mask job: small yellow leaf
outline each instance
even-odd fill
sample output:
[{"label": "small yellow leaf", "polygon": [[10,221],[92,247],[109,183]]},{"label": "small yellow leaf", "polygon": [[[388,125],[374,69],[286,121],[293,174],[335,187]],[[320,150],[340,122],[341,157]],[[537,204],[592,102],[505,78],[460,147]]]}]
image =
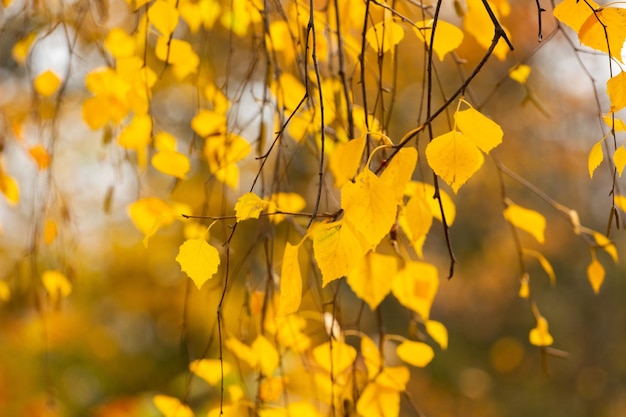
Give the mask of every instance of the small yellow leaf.
[{"label": "small yellow leaf", "polygon": [[620,177],[622,176],[624,169],[626,166],[626,149],[624,146],[620,146],[615,152],[613,156],[614,163]]},{"label": "small yellow leaf", "polygon": [[339,188],[347,181],[353,178],[356,174],[361,162],[366,139],[365,135],[360,137],[338,145],[335,148],[329,158],[329,168],[334,178],[335,187]]},{"label": "small yellow leaf", "polygon": [[[621,132],[626,131],[626,125],[622,120],[611,113],[610,113],[603,117],[604,121],[608,127],[612,128],[616,131]],[[626,105],[626,97],[625,99],[625,107]],[[624,85],[624,88],[626,88],[626,85]]]},{"label": "small yellow leaf", "polygon": [[553,342],[553,338],[550,334],[548,328],[548,322],[544,317],[540,316],[537,319],[536,327],[531,330],[529,334],[529,339],[531,344],[541,347],[546,346],[550,346]]},{"label": "small yellow leaf", "polygon": [[518,229],[523,230],[532,235],[540,244],[544,244],[544,234],[546,225],[546,221],[544,216],[536,211],[524,208],[515,204],[509,204],[503,213],[506,220]]},{"label": "small yellow leaf", "polygon": [[553,269],[550,263],[540,252],[532,250],[527,249],[523,249],[523,253],[527,255],[535,257],[539,262],[541,266],[544,270],[548,276],[552,285],[554,285],[556,281],[556,277]]},{"label": "small yellow leaf", "polygon": [[153,401],[158,410],[166,417],[194,417],[193,411],[186,405],[176,398],[164,395],[156,395],[153,397]]},{"label": "small yellow leaf", "polygon": [[41,145],[35,145],[29,149],[29,154],[37,164],[39,170],[44,170],[49,167],[50,163],[50,156],[46,149]]},{"label": "small yellow leaf", "polygon": [[396,353],[400,359],[409,364],[418,367],[424,367],[432,361],[434,354],[432,347],[427,344],[420,342],[409,341],[407,340],[398,345],[396,349]]},{"label": "small yellow leaf", "polygon": [[198,113],[193,118],[191,122],[191,127],[199,136],[204,137],[214,134],[220,133],[224,131],[226,127],[226,117],[224,114],[205,109],[200,109]]},{"label": "small yellow leaf", "polygon": [[58,271],[54,270],[45,270],[42,275],[42,282],[52,302],[56,303],[59,299],[68,297],[71,293],[72,289],[72,285],[65,275]]},{"label": "small yellow leaf", "polygon": [[12,49],[12,56],[15,61],[20,65],[24,64],[29,54],[31,47],[37,36],[37,32],[31,32],[23,38],[16,42]]},{"label": "small yellow leaf", "polygon": [[148,18],[150,22],[163,36],[168,37],[173,33],[178,23],[179,15],[174,3],[164,0],[156,0],[148,10]]},{"label": "small yellow leaf", "polygon": [[177,145],[176,137],[169,133],[164,131],[162,131],[154,135],[154,148],[160,151],[176,151]]},{"label": "small yellow leaf", "polygon": [[437,321],[431,320],[427,320],[425,324],[426,330],[431,337],[438,343],[443,350],[446,350],[448,346],[448,333],[446,327],[441,323]]},{"label": "small yellow leaf", "polygon": [[595,294],[598,294],[600,288],[604,280],[605,272],[604,268],[600,262],[594,257],[589,265],[587,269],[587,273],[588,279],[593,289]]},{"label": "small yellow leaf", "polygon": [[326,286],[329,282],[347,275],[355,267],[362,256],[367,252],[368,248],[367,244],[362,237],[358,235],[351,224],[342,220],[317,226],[313,232],[313,241],[314,257],[322,273],[322,285]]},{"label": "small yellow leaf", "polygon": [[280,283],[280,291],[278,305],[277,316],[284,316],[296,312],[300,306],[302,295],[302,279],[298,257],[299,245],[292,245],[287,241],[282,260]]},{"label": "small yellow leaf", "polygon": [[10,176],[6,174],[0,169],[0,192],[4,195],[10,205],[16,205],[19,201],[19,188],[17,182]]},{"label": "small yellow leaf", "polygon": [[119,145],[127,149],[136,151],[137,154],[138,164],[141,168],[145,168],[147,165],[147,147],[151,141],[152,123],[151,116],[146,114],[144,115],[135,115],[132,119],[129,125],[124,128],[117,139]]},{"label": "small yellow leaf", "polygon": [[219,253],[214,247],[210,245],[201,237],[196,239],[188,239],[179,247],[179,251],[176,260],[181,265],[181,270],[187,274],[194,282],[198,289],[217,272],[220,261]]},{"label": "small yellow leaf", "polygon": [[5,302],[9,300],[11,296],[11,292],[9,286],[5,280],[0,280],[0,301]]},{"label": "small yellow leaf", "polygon": [[37,76],[34,80],[34,87],[36,92],[42,96],[49,97],[53,95],[58,89],[61,83],[60,79],[54,72],[50,70],[46,70]]},{"label": "small yellow leaf", "polygon": [[607,82],[607,93],[610,99],[610,112],[615,113],[620,110],[626,107],[626,72],[622,71],[617,75],[611,78]]},{"label": "small yellow leaf", "polygon": [[49,245],[50,244],[56,239],[57,235],[57,226],[55,221],[51,219],[47,219],[44,225],[43,238],[44,242]]},{"label": "small yellow leaf", "polygon": [[291,213],[297,213],[306,207],[306,202],[300,194],[294,193],[280,192],[278,193],[274,193],[270,196],[268,209],[268,213],[273,214],[269,217],[273,223],[277,224],[283,221],[287,215],[276,213],[276,210]]},{"label": "small yellow leaf", "polygon": [[591,150],[588,157],[588,170],[591,179],[593,176],[593,174],[596,169],[601,163],[604,159],[603,148],[604,139],[603,139],[594,144]]},{"label": "small yellow leaf", "polygon": [[243,343],[237,339],[231,336],[225,343],[226,346],[235,357],[241,361],[246,363],[252,368],[256,368],[259,362],[258,354],[249,346]]},{"label": "small yellow leaf", "polygon": [[458,131],[452,131],[435,138],[428,144],[425,151],[428,163],[435,173],[452,188],[455,193],[479,170],[484,161],[484,157],[474,142]]},{"label": "small yellow leaf", "polygon": [[313,357],[320,367],[329,373],[332,371],[335,376],[340,374],[353,365],[357,355],[357,351],[351,346],[336,340],[331,342],[327,342],[314,348],[312,352]]},{"label": "small yellow leaf", "polygon": [[397,259],[393,256],[378,254],[370,251],[358,262],[355,268],[347,274],[347,282],[356,295],[367,303],[372,311],[375,310],[382,301],[391,290],[392,282],[397,270]]},{"label": "small yellow leaf", "polygon": [[526,82],[531,72],[531,68],[527,65],[521,64],[514,67],[509,73],[509,77],[520,84],[524,85]]},{"label": "small yellow leaf", "polygon": [[209,165],[210,170],[217,180],[225,184],[235,191],[239,185],[239,169],[236,163],[245,158],[251,151],[250,143],[244,138],[235,134],[229,133],[206,138],[205,145],[203,151]]},{"label": "small yellow leaf", "polygon": [[171,224],[174,220],[173,216],[176,214],[168,204],[162,200],[154,197],[148,197],[135,201],[128,206],[128,214],[136,228],[145,235],[156,233],[155,226],[167,225]]},{"label": "small yellow leaf", "polygon": [[155,47],[155,55],[161,60],[172,64],[172,70],[174,75],[179,81],[191,74],[196,73],[200,61],[199,57],[193,49],[190,43],[184,40],[174,38],[170,39],[166,36],[160,36]]},{"label": "small yellow leaf", "polygon": [[439,281],[437,269],[433,265],[423,262],[407,261],[403,269],[393,278],[392,293],[401,304],[406,307],[417,313],[424,319],[428,319],[431,307],[439,285]]},{"label": "small yellow leaf", "polygon": [[[441,19],[437,23],[433,49],[433,50],[441,62],[443,60],[446,54],[453,51],[459,47],[463,40],[463,32],[457,27]],[[432,35],[432,30],[433,20],[416,22],[412,28],[419,39],[429,45]]]},{"label": "small yellow leaf", "polygon": [[225,378],[232,371],[232,366],[228,362],[217,359],[201,359],[192,361],[189,365],[189,370],[211,385],[216,386],[222,379],[222,371]]},{"label": "small yellow leaf", "polygon": [[125,30],[116,27],[111,29],[104,40],[104,45],[114,58],[122,58],[134,55],[136,47],[136,42],[134,37],[128,34]]},{"label": "small yellow leaf", "polygon": [[153,155],[151,162],[154,168],[163,173],[180,179],[185,179],[186,175],[190,169],[190,163],[188,157],[185,155],[176,151],[168,150],[162,150]]},{"label": "small yellow leaf", "polygon": [[606,236],[602,234],[597,232],[593,232],[593,236],[598,246],[605,250],[611,257],[615,263],[618,263],[619,261],[617,250],[614,243],[609,240]]},{"label": "small yellow leaf", "polygon": [[286,111],[294,111],[306,95],[306,88],[301,81],[289,72],[283,72],[279,77],[277,82],[274,84],[272,89],[278,101]]},{"label": "small yellow leaf", "polygon": [[259,335],[254,341],[251,346],[251,348],[255,353],[258,359],[258,363],[261,373],[266,376],[271,376],[278,366],[280,361],[278,352],[274,346],[263,335]]},{"label": "small yellow leaf", "polygon": [[379,52],[385,53],[393,49],[404,37],[404,29],[402,26],[391,19],[387,19],[386,21],[378,23],[368,29],[366,33],[366,39],[370,47]]},{"label": "small yellow leaf", "polygon": [[393,191],[387,184],[368,169],[364,169],[355,179],[354,182],[347,182],[341,189],[341,206],[344,210],[344,220],[354,225],[357,231],[362,234],[370,246],[375,247],[389,231],[395,220],[397,209],[396,199]]},{"label": "small yellow leaf", "polygon": [[242,195],[237,201],[234,208],[235,209],[237,222],[249,219],[258,219],[261,212],[268,207],[269,203],[252,192],[249,192]]},{"label": "small yellow leaf", "polygon": [[494,148],[502,143],[503,131],[499,125],[476,110],[470,107],[470,108],[455,113],[455,119],[457,128],[467,137],[472,140],[477,147],[484,152],[488,153]]}]

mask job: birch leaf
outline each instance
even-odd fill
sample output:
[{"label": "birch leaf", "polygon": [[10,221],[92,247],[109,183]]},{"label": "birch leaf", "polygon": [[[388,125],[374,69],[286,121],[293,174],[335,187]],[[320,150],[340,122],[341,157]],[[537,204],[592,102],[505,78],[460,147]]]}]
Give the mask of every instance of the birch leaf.
[{"label": "birch leaf", "polygon": [[299,249],[300,245],[292,245],[287,241],[282,260],[282,264],[280,280],[280,292],[278,302],[278,307],[277,316],[284,316],[296,312],[300,306],[302,295],[302,277],[298,257]]},{"label": "birch leaf", "polygon": [[244,194],[240,197],[235,205],[235,209],[237,222],[249,219],[258,219],[261,212],[266,208],[267,208],[269,203],[258,196],[251,192],[249,192]]},{"label": "birch leaf", "polygon": [[544,234],[546,225],[546,221],[544,216],[536,211],[524,208],[515,204],[510,204],[504,211],[504,216],[507,221],[517,228],[525,231],[533,236],[540,244],[544,244]]},{"label": "birch leaf", "polygon": [[198,289],[217,272],[220,261],[219,253],[216,248],[208,244],[204,238],[195,238],[186,240],[180,247],[176,260],[181,265],[181,270],[187,274],[193,281],[196,285]]}]

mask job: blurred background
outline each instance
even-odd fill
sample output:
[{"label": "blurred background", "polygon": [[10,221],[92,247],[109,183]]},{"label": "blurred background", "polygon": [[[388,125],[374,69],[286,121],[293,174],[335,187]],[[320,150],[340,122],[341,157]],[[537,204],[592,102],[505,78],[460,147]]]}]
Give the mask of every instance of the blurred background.
[{"label": "blurred background", "polygon": [[[145,248],[142,233],[132,224],[126,208],[139,197],[154,196],[186,204],[193,212],[227,216],[238,195],[248,190],[260,164],[251,156],[241,163],[240,191],[232,191],[213,179],[205,163],[194,157],[189,177],[181,182],[151,169],[138,170],[134,158],[114,143],[109,129],[91,131],[81,118],[85,74],[97,67],[112,64],[101,42],[111,27],[133,28],[138,18],[125,1],[12,1],[0,6],[0,138],[2,169],[18,182],[21,196],[15,206],[0,198],[0,277],[11,291],[0,304],[0,416],[159,416],[151,398],[158,392],[186,399],[204,416],[206,404],[219,401],[219,390],[189,376],[188,362],[199,357],[218,358],[216,310],[223,284],[219,277],[196,290],[174,260],[185,231],[182,222],[161,229]],[[454,198],[458,214],[449,234],[458,263],[453,279],[446,280],[449,261],[441,224],[435,221],[424,247],[425,259],[438,267],[441,281],[430,317],[445,324],[449,333],[449,349],[438,349],[431,365],[413,371],[407,392],[421,414],[436,417],[533,417],[610,417],[626,415],[626,266],[597,251],[607,275],[597,296],[585,276],[591,258],[589,247],[562,216],[523,185],[504,175],[507,196],[518,204],[541,212],[548,219],[544,246],[520,231],[523,246],[540,251],[551,262],[557,279],[554,286],[536,261],[527,261],[532,295],[550,326],[557,355],[551,357],[529,343],[528,332],[536,325],[527,301],[519,297],[519,263],[509,227],[502,216],[501,184],[494,160],[487,158],[484,166]],[[610,215],[612,174],[605,161],[590,180],[586,163],[589,150],[609,130],[600,119],[608,107],[604,84],[609,77],[607,56],[582,50],[571,30],[557,27],[548,4],[543,5],[543,40],[539,44],[536,2],[512,2],[509,15],[501,17],[516,48],[503,61],[492,57],[473,83],[465,98],[504,128],[504,143],[493,152],[498,160],[559,203],[577,211],[582,224],[604,234]],[[229,80],[225,93],[232,101],[229,125],[254,145],[262,134],[274,117],[260,102],[264,73],[253,35],[233,40],[222,25],[192,34],[181,22],[175,36],[188,39],[201,50],[201,69],[217,80]],[[299,237],[286,222],[274,229],[264,220],[242,224],[233,243],[232,279],[224,306],[225,330],[239,333],[254,321],[249,298],[267,286],[266,260],[279,266],[282,245]],[[306,285],[304,310],[319,315],[334,298],[342,328],[376,334],[382,320],[386,332],[406,335],[412,318],[390,295],[374,314],[342,282],[321,290],[312,277]],[[393,107],[387,133],[395,141],[417,124],[416,101],[423,89],[423,46],[413,37],[399,45]],[[164,70],[150,103],[154,118],[173,131],[192,156],[198,154],[189,122],[198,109],[198,90],[192,82],[181,83]],[[281,146],[281,157],[289,162],[284,181],[307,197],[307,210],[312,210],[318,161],[314,151],[293,141]],[[468,34],[455,54],[438,63],[437,101],[453,91],[478,63],[485,52]],[[71,282],[71,295],[55,300],[47,297],[39,279],[43,270],[62,269]],[[64,75],[63,94],[43,99],[33,91],[32,80],[46,68]],[[20,65],[11,53],[16,42],[32,32],[39,33],[26,62]],[[26,149],[40,143],[50,151],[52,163],[41,170]],[[533,69],[525,86],[509,79],[508,72],[522,62]],[[212,244],[226,241],[232,223],[222,222],[211,229]],[[624,231],[612,225],[611,234],[622,262],[626,256]],[[320,342],[325,338],[320,318],[309,322],[306,333]],[[416,180],[431,182],[421,145]],[[54,239],[44,242],[43,230],[50,219],[58,226]],[[461,19],[448,4],[441,17],[460,27]],[[403,416],[417,415],[407,398],[402,398]],[[434,129],[445,130],[448,123],[443,116]],[[325,198],[322,209],[332,211],[332,198]],[[314,277],[313,265],[302,269]],[[376,83],[368,83],[373,98]],[[377,59],[371,50],[366,58]]]}]

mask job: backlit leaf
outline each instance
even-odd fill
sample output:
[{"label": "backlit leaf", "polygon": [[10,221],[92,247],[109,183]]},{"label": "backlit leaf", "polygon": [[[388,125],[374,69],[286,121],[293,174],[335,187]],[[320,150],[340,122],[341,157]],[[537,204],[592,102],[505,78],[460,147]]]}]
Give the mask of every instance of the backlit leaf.
[{"label": "backlit leaf", "polygon": [[400,359],[409,364],[418,367],[424,367],[432,361],[434,354],[432,347],[425,343],[406,340],[396,347],[396,353]]},{"label": "backlit leaf", "polygon": [[446,350],[448,346],[448,333],[446,327],[441,323],[437,321],[431,320],[427,320],[425,323],[426,330],[431,337],[440,345],[441,349]]},{"label": "backlit leaf", "polygon": [[370,383],[365,388],[358,399],[356,407],[359,417],[398,417],[400,413],[400,393],[396,390],[374,383]]},{"label": "backlit leaf", "polygon": [[357,264],[360,259],[369,249],[367,245],[357,233],[353,226],[343,220],[339,221],[323,224],[316,227],[313,233],[313,241],[314,257],[322,273],[322,285],[326,286],[329,282],[347,275]]},{"label": "backlit leaf", "polygon": [[500,126],[473,108],[468,109],[456,112],[455,115],[456,126],[465,136],[472,140],[477,147],[484,152],[488,153],[494,148],[502,143],[503,132]]},{"label": "backlit leaf", "polygon": [[35,78],[33,83],[35,91],[39,94],[44,97],[49,97],[53,95],[58,89],[61,83],[60,79],[54,72],[50,70],[46,70],[40,74]]},{"label": "backlit leaf", "polygon": [[276,368],[278,367],[280,359],[276,348],[263,335],[259,335],[250,346],[257,356],[260,369],[263,375],[267,376],[271,376]]},{"label": "backlit leaf", "polygon": [[281,274],[280,279],[280,290],[277,315],[282,316],[296,312],[300,306],[302,295],[302,279],[298,257],[299,245],[292,245],[287,241],[282,260]]},{"label": "backlit leaf", "polygon": [[38,34],[37,32],[32,32],[27,35],[15,43],[12,49],[12,56],[15,61],[19,64],[24,64],[30,52],[31,47],[36,38]]},{"label": "backlit leaf", "polygon": [[562,22],[571,27],[574,31],[578,33],[580,29],[587,19],[593,14],[593,10],[600,6],[592,0],[581,1],[579,0],[564,0],[555,7],[553,12],[554,16]]},{"label": "backlit leaf", "polygon": [[270,196],[269,200],[268,213],[276,213],[271,215],[270,219],[273,223],[278,224],[286,218],[286,215],[277,213],[276,210],[291,213],[297,213],[306,207],[306,202],[300,194],[296,193],[278,192],[280,193],[274,193]]},{"label": "backlit leaf", "polygon": [[55,270],[45,270],[42,275],[42,282],[45,289],[53,304],[59,300],[68,297],[72,291],[72,286],[70,282],[64,274]]},{"label": "backlit leaf", "polygon": [[151,141],[152,123],[151,116],[147,115],[135,115],[128,126],[125,127],[120,134],[117,140],[118,144],[123,147],[137,152],[138,165],[142,168],[147,167],[147,147]]},{"label": "backlit leaf", "polygon": [[[493,23],[486,10],[481,0],[466,0],[467,9],[463,19],[463,25],[464,31],[474,37],[478,44],[484,49],[488,49],[492,42],[494,34],[493,27]],[[505,41],[501,38],[492,53],[502,62],[507,56],[509,49]],[[501,13],[507,9],[504,7],[491,7],[496,19],[501,22]],[[508,30],[504,28],[510,40],[511,38]],[[492,5],[496,2],[491,1]],[[505,1],[500,3],[506,4]]]},{"label": "backlit leaf", "polygon": [[617,250],[615,244],[603,234],[597,232],[593,232],[593,236],[598,246],[607,252],[611,257],[616,264],[619,260]]},{"label": "backlit leaf", "polygon": [[404,38],[404,29],[402,26],[391,19],[388,19],[383,22],[378,23],[369,28],[366,33],[366,39],[370,47],[377,51],[385,53],[391,50]]},{"label": "backlit leaf", "polygon": [[335,185],[338,189],[347,181],[353,178],[356,174],[361,162],[366,139],[365,135],[341,144],[337,145],[329,158],[329,168],[333,175],[335,181]]},{"label": "backlit leaf", "polygon": [[613,156],[614,163],[620,177],[622,176],[624,169],[626,166],[626,149],[624,146],[620,146],[615,152]]},{"label": "backlit leaf", "polygon": [[0,191],[5,197],[9,204],[16,205],[19,201],[19,188],[17,182],[10,176],[5,173],[0,169]]},{"label": "backlit leaf", "polygon": [[222,135],[207,137],[203,151],[209,165],[210,170],[217,180],[225,184],[235,191],[239,186],[239,169],[236,163],[245,158],[250,153],[251,149],[250,145],[247,140],[240,136],[232,133],[228,133]]},{"label": "backlit leaf", "polygon": [[205,109],[200,109],[196,115],[192,118],[191,125],[192,129],[201,137],[206,137],[212,134],[216,134],[224,131],[226,127],[226,117],[224,114]]},{"label": "backlit leaf", "polygon": [[513,68],[509,73],[509,77],[520,84],[524,85],[526,82],[531,72],[531,68],[527,65],[521,64]]},{"label": "backlit leaf", "polygon": [[615,113],[620,110],[626,107],[626,72],[622,71],[617,75],[611,78],[607,82],[607,93],[609,97],[610,101],[610,112]]},{"label": "backlit leaf", "polygon": [[232,369],[232,366],[228,362],[217,359],[201,359],[192,361],[189,365],[189,370],[211,385],[216,386],[222,379],[222,371],[224,376],[228,376]]},{"label": "backlit leaf", "polygon": [[604,268],[600,262],[594,257],[593,258],[587,269],[587,276],[595,294],[598,294],[600,288],[604,280],[605,272]]},{"label": "backlit leaf", "polygon": [[187,274],[193,281],[196,285],[198,289],[217,272],[220,261],[219,252],[212,246],[208,244],[204,238],[187,239],[180,247],[176,260],[181,265],[181,270]]},{"label": "backlit leaf", "polygon": [[111,29],[104,40],[104,44],[113,57],[118,58],[130,57],[130,56],[134,55],[136,47],[136,42],[134,37],[128,34],[125,30],[116,27]]},{"label": "backlit leaf", "polygon": [[368,169],[364,169],[353,181],[345,183],[341,190],[341,206],[344,210],[344,220],[350,222],[365,238],[370,246],[376,246],[389,231],[396,217],[397,207],[394,191],[383,181]]},{"label": "backlit leaf", "polygon": [[533,236],[539,243],[544,244],[544,234],[546,225],[546,221],[543,215],[536,211],[524,208],[515,204],[509,204],[507,208],[504,211],[504,216],[507,221],[517,228],[525,231]]},{"label": "backlit leaf", "polygon": [[588,156],[588,168],[589,174],[592,179],[594,172],[604,159],[603,149],[603,145],[604,139],[599,140],[601,141],[596,142],[592,148]]},{"label": "backlit leaf", "polygon": [[536,327],[531,330],[529,334],[529,339],[531,344],[541,347],[546,346],[550,346],[553,342],[553,338],[549,332],[548,328],[548,324],[547,320],[543,316],[539,316],[536,323]]},{"label": "backlit leaf", "polygon": [[155,197],[148,197],[137,200],[128,206],[128,214],[136,228],[145,235],[154,234],[153,230],[156,224],[160,225],[168,225],[173,223],[175,214],[169,204],[162,200]]},{"label": "backlit leaf", "polygon": [[365,364],[367,371],[368,378],[372,380],[379,374],[384,366],[384,359],[382,356],[378,347],[370,337],[365,335],[361,337],[361,355]]},{"label": "backlit leaf", "polygon": [[157,41],[155,49],[155,53],[158,58],[163,61],[167,60],[168,63],[172,64],[172,70],[174,75],[178,80],[182,80],[189,75],[196,73],[200,61],[198,56],[189,42],[179,39],[170,39],[166,36],[162,36]]},{"label": "backlit leaf", "polygon": [[[411,196],[418,192],[423,193],[424,198],[430,209],[434,218],[441,222],[442,220],[441,210],[438,199],[434,198],[435,192],[434,186],[430,184],[416,181],[411,181],[408,185],[405,191],[407,195]],[[456,215],[456,208],[454,202],[447,192],[439,188],[439,194],[441,198],[441,202],[445,215],[447,225],[453,225]]]},{"label": "backlit leaf", "polygon": [[37,164],[39,170],[44,170],[48,168],[50,164],[50,159],[51,161],[50,155],[45,148],[41,145],[36,145],[28,149],[29,154]]},{"label": "backlit leaf", "polygon": [[254,219],[258,219],[261,212],[267,207],[269,203],[258,196],[251,192],[249,192],[242,195],[237,201],[234,208],[235,209],[237,222],[253,218]]},{"label": "backlit leaf", "polygon": [[[463,32],[457,27],[441,19],[437,23],[433,49],[433,50],[441,62],[443,60],[446,54],[453,51],[459,47],[463,40]],[[416,22],[412,28],[418,38],[428,45],[432,36],[432,30],[433,20]]]},{"label": "backlit leaf", "polygon": [[452,131],[435,138],[428,144],[425,151],[428,163],[435,173],[452,188],[455,193],[479,170],[484,161],[484,157],[474,142],[458,131]]},{"label": "backlit leaf", "polygon": [[[286,383],[286,377],[265,377],[259,384],[258,394],[260,399],[263,401],[268,402],[278,401],[281,397],[284,391]],[[259,412],[259,416],[263,416],[263,414]]]},{"label": "backlit leaf", "polygon": [[328,373],[332,372],[335,376],[340,374],[353,365],[357,355],[357,351],[351,346],[339,341],[334,341],[325,343],[320,345],[313,349],[312,353],[313,357],[319,366]]},{"label": "backlit leaf", "polygon": [[163,36],[168,37],[173,33],[178,23],[178,19],[179,15],[174,3],[164,0],[156,0],[150,7],[148,10],[148,18],[150,22]]},{"label": "backlit leaf", "polygon": [[153,155],[151,162],[154,168],[163,173],[180,179],[185,179],[186,175],[190,169],[190,162],[187,156],[174,150],[162,150]]},{"label": "backlit leaf", "polygon": [[406,187],[414,172],[418,157],[417,149],[410,147],[400,149],[396,155],[388,164],[380,176],[380,179],[389,187],[394,191],[397,204],[401,203],[403,198]]},{"label": "backlit leaf", "polygon": [[153,397],[153,401],[158,410],[166,417],[194,417],[193,410],[176,398],[164,395],[156,395]]},{"label": "backlit leaf", "polygon": [[351,288],[357,296],[368,304],[371,310],[375,310],[390,291],[393,281],[391,278],[395,275],[397,268],[397,259],[393,256],[378,254],[371,251],[361,258],[354,269],[348,273],[347,281]]},{"label": "backlit leaf", "polygon": [[580,42],[592,48],[607,53],[615,60],[622,62],[621,52],[626,38],[626,10],[614,7],[599,7],[595,12],[590,15],[578,31]]},{"label": "backlit leaf", "polygon": [[417,313],[424,319],[428,319],[431,307],[439,285],[438,271],[433,265],[423,262],[407,261],[403,269],[401,269],[393,280],[392,289],[393,294],[402,305]]}]

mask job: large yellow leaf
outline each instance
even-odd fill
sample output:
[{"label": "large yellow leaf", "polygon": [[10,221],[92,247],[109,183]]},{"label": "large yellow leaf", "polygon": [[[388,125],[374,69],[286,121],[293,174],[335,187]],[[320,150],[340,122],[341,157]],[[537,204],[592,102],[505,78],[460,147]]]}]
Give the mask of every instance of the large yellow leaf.
[{"label": "large yellow leaf", "polygon": [[593,13],[593,10],[600,6],[592,0],[581,1],[579,0],[564,0],[555,7],[553,12],[554,16],[562,22],[571,27],[577,34],[582,26]]},{"label": "large yellow leaf", "polygon": [[219,252],[212,246],[208,244],[204,238],[187,239],[180,247],[176,260],[181,265],[181,270],[187,274],[199,288],[217,272],[220,261]]},{"label": "large yellow leaf", "polygon": [[426,155],[428,163],[435,173],[452,188],[455,193],[479,170],[484,161],[484,157],[474,142],[458,131],[452,131],[435,138],[426,146]]},{"label": "large yellow leaf", "polygon": [[417,313],[424,319],[429,318],[430,309],[437,291],[439,283],[438,273],[436,268],[432,265],[425,262],[407,261],[404,268],[400,271],[393,280],[392,289],[392,293],[401,304],[406,307]]},{"label": "large yellow leaf", "polygon": [[432,361],[434,354],[432,347],[425,343],[406,340],[396,347],[396,353],[400,359],[409,364],[418,367],[424,367]]},{"label": "large yellow leaf", "polygon": [[517,228],[525,231],[533,236],[539,243],[544,244],[544,234],[546,225],[546,221],[543,215],[536,211],[524,208],[515,204],[509,204],[507,208],[504,211],[504,216],[507,221]]},{"label": "large yellow leaf", "polygon": [[211,385],[215,386],[219,382],[222,380],[222,375],[227,376],[232,370],[232,366],[228,362],[217,359],[201,359],[192,361],[189,365],[189,370]]},{"label": "large yellow leaf", "polygon": [[622,71],[621,72],[607,81],[607,93],[610,99],[610,112],[614,113],[626,107],[626,72]]},{"label": "large yellow leaf", "polygon": [[313,357],[322,369],[329,373],[331,373],[336,376],[340,374],[353,365],[357,355],[357,351],[351,346],[339,341],[335,340],[333,341],[322,344],[313,349],[312,353]]},{"label": "large yellow leaf", "polygon": [[174,3],[166,0],[156,0],[148,10],[148,18],[152,24],[163,36],[168,37],[173,33],[178,23],[178,19],[179,15]]},{"label": "large yellow leaf", "polygon": [[397,204],[401,203],[407,185],[411,179],[417,162],[418,156],[417,149],[410,147],[408,148],[402,148],[385,168],[380,177],[383,182],[394,191]]},{"label": "large yellow leaf", "polygon": [[[467,10],[463,19],[463,25],[464,31],[474,37],[478,44],[484,49],[488,49],[492,42],[494,34],[494,26],[481,0],[466,0]],[[504,40],[500,39],[493,52],[493,53],[499,60],[503,61],[506,57],[509,50],[508,46]],[[505,1],[496,2],[490,1],[494,15],[501,22],[500,15],[507,11],[508,5]],[[507,29],[504,29],[510,40],[510,35]],[[498,8],[493,5],[498,3],[501,3]]]},{"label": "large yellow leaf", "polygon": [[249,219],[258,219],[261,212],[267,207],[269,203],[258,196],[252,192],[249,192],[242,195],[237,201],[234,208],[235,209],[237,222]]},{"label": "large yellow leaf", "polygon": [[163,173],[180,179],[185,179],[186,175],[190,169],[190,162],[187,156],[174,150],[161,150],[152,156],[151,162],[154,168]]},{"label": "large yellow leaf", "polygon": [[[433,49],[433,50],[441,62],[443,60],[446,54],[453,51],[459,47],[463,40],[463,32],[457,27],[447,22],[440,19],[437,23]],[[432,31],[433,19],[426,21],[422,21],[416,22],[412,28],[418,38],[428,45],[432,36]]]},{"label": "large yellow leaf", "polygon": [[33,83],[35,91],[39,94],[44,97],[49,97],[53,95],[58,89],[61,83],[60,78],[51,70],[46,70],[40,74],[35,78]]},{"label": "large yellow leaf", "polygon": [[156,395],[153,397],[153,401],[158,410],[166,417],[193,417],[194,415],[193,411],[186,405],[176,398],[164,395]]},{"label": "large yellow leaf", "polygon": [[341,206],[344,210],[344,220],[351,223],[366,240],[371,247],[376,246],[389,231],[395,220],[397,209],[396,199],[393,190],[369,169],[365,169],[356,177],[354,182],[346,182],[341,190]]},{"label": "large yellow leaf", "polygon": [[379,254],[371,251],[363,256],[352,271],[348,273],[347,281],[351,288],[359,298],[365,301],[369,306],[371,310],[375,310],[390,291],[397,268],[397,259],[393,256]]},{"label": "large yellow leaf", "polygon": [[398,417],[400,412],[400,395],[398,391],[381,385],[374,382],[367,385],[361,394],[356,404],[357,412],[360,417]]},{"label": "large yellow leaf", "polygon": [[609,7],[601,7],[591,14],[583,24],[578,32],[580,41],[584,44],[592,48],[606,53],[619,62],[623,62],[621,53],[626,37],[626,10],[621,8]]},{"label": "large yellow leaf", "polygon": [[529,339],[531,344],[541,347],[544,346],[550,346],[553,342],[553,338],[549,332],[548,328],[548,324],[547,320],[543,316],[539,316],[536,323],[536,327],[531,330],[529,334]]},{"label": "large yellow leaf", "polygon": [[280,282],[280,290],[277,315],[282,316],[296,312],[300,306],[302,294],[302,278],[298,259],[299,245],[292,245],[287,241],[282,260],[282,264]]},{"label": "large yellow leaf", "polygon": [[499,125],[476,110],[472,107],[455,113],[455,119],[457,128],[467,137],[472,140],[477,147],[484,152],[488,153],[502,142],[503,132]]},{"label": "large yellow leaf", "polygon": [[329,157],[329,168],[334,178],[335,185],[338,189],[347,181],[353,178],[356,174],[361,162],[366,139],[365,134],[360,137],[338,145],[334,149],[332,153]]},{"label": "large yellow leaf", "polygon": [[357,233],[351,225],[343,220],[321,225],[316,227],[313,233],[313,241],[314,257],[322,273],[322,285],[326,286],[329,282],[347,275],[356,265],[360,259],[369,249],[366,242]]},{"label": "large yellow leaf", "polygon": [[588,279],[594,291],[594,293],[598,294],[600,288],[604,280],[605,272],[604,268],[600,262],[594,257],[589,265],[587,269],[587,273]]}]

